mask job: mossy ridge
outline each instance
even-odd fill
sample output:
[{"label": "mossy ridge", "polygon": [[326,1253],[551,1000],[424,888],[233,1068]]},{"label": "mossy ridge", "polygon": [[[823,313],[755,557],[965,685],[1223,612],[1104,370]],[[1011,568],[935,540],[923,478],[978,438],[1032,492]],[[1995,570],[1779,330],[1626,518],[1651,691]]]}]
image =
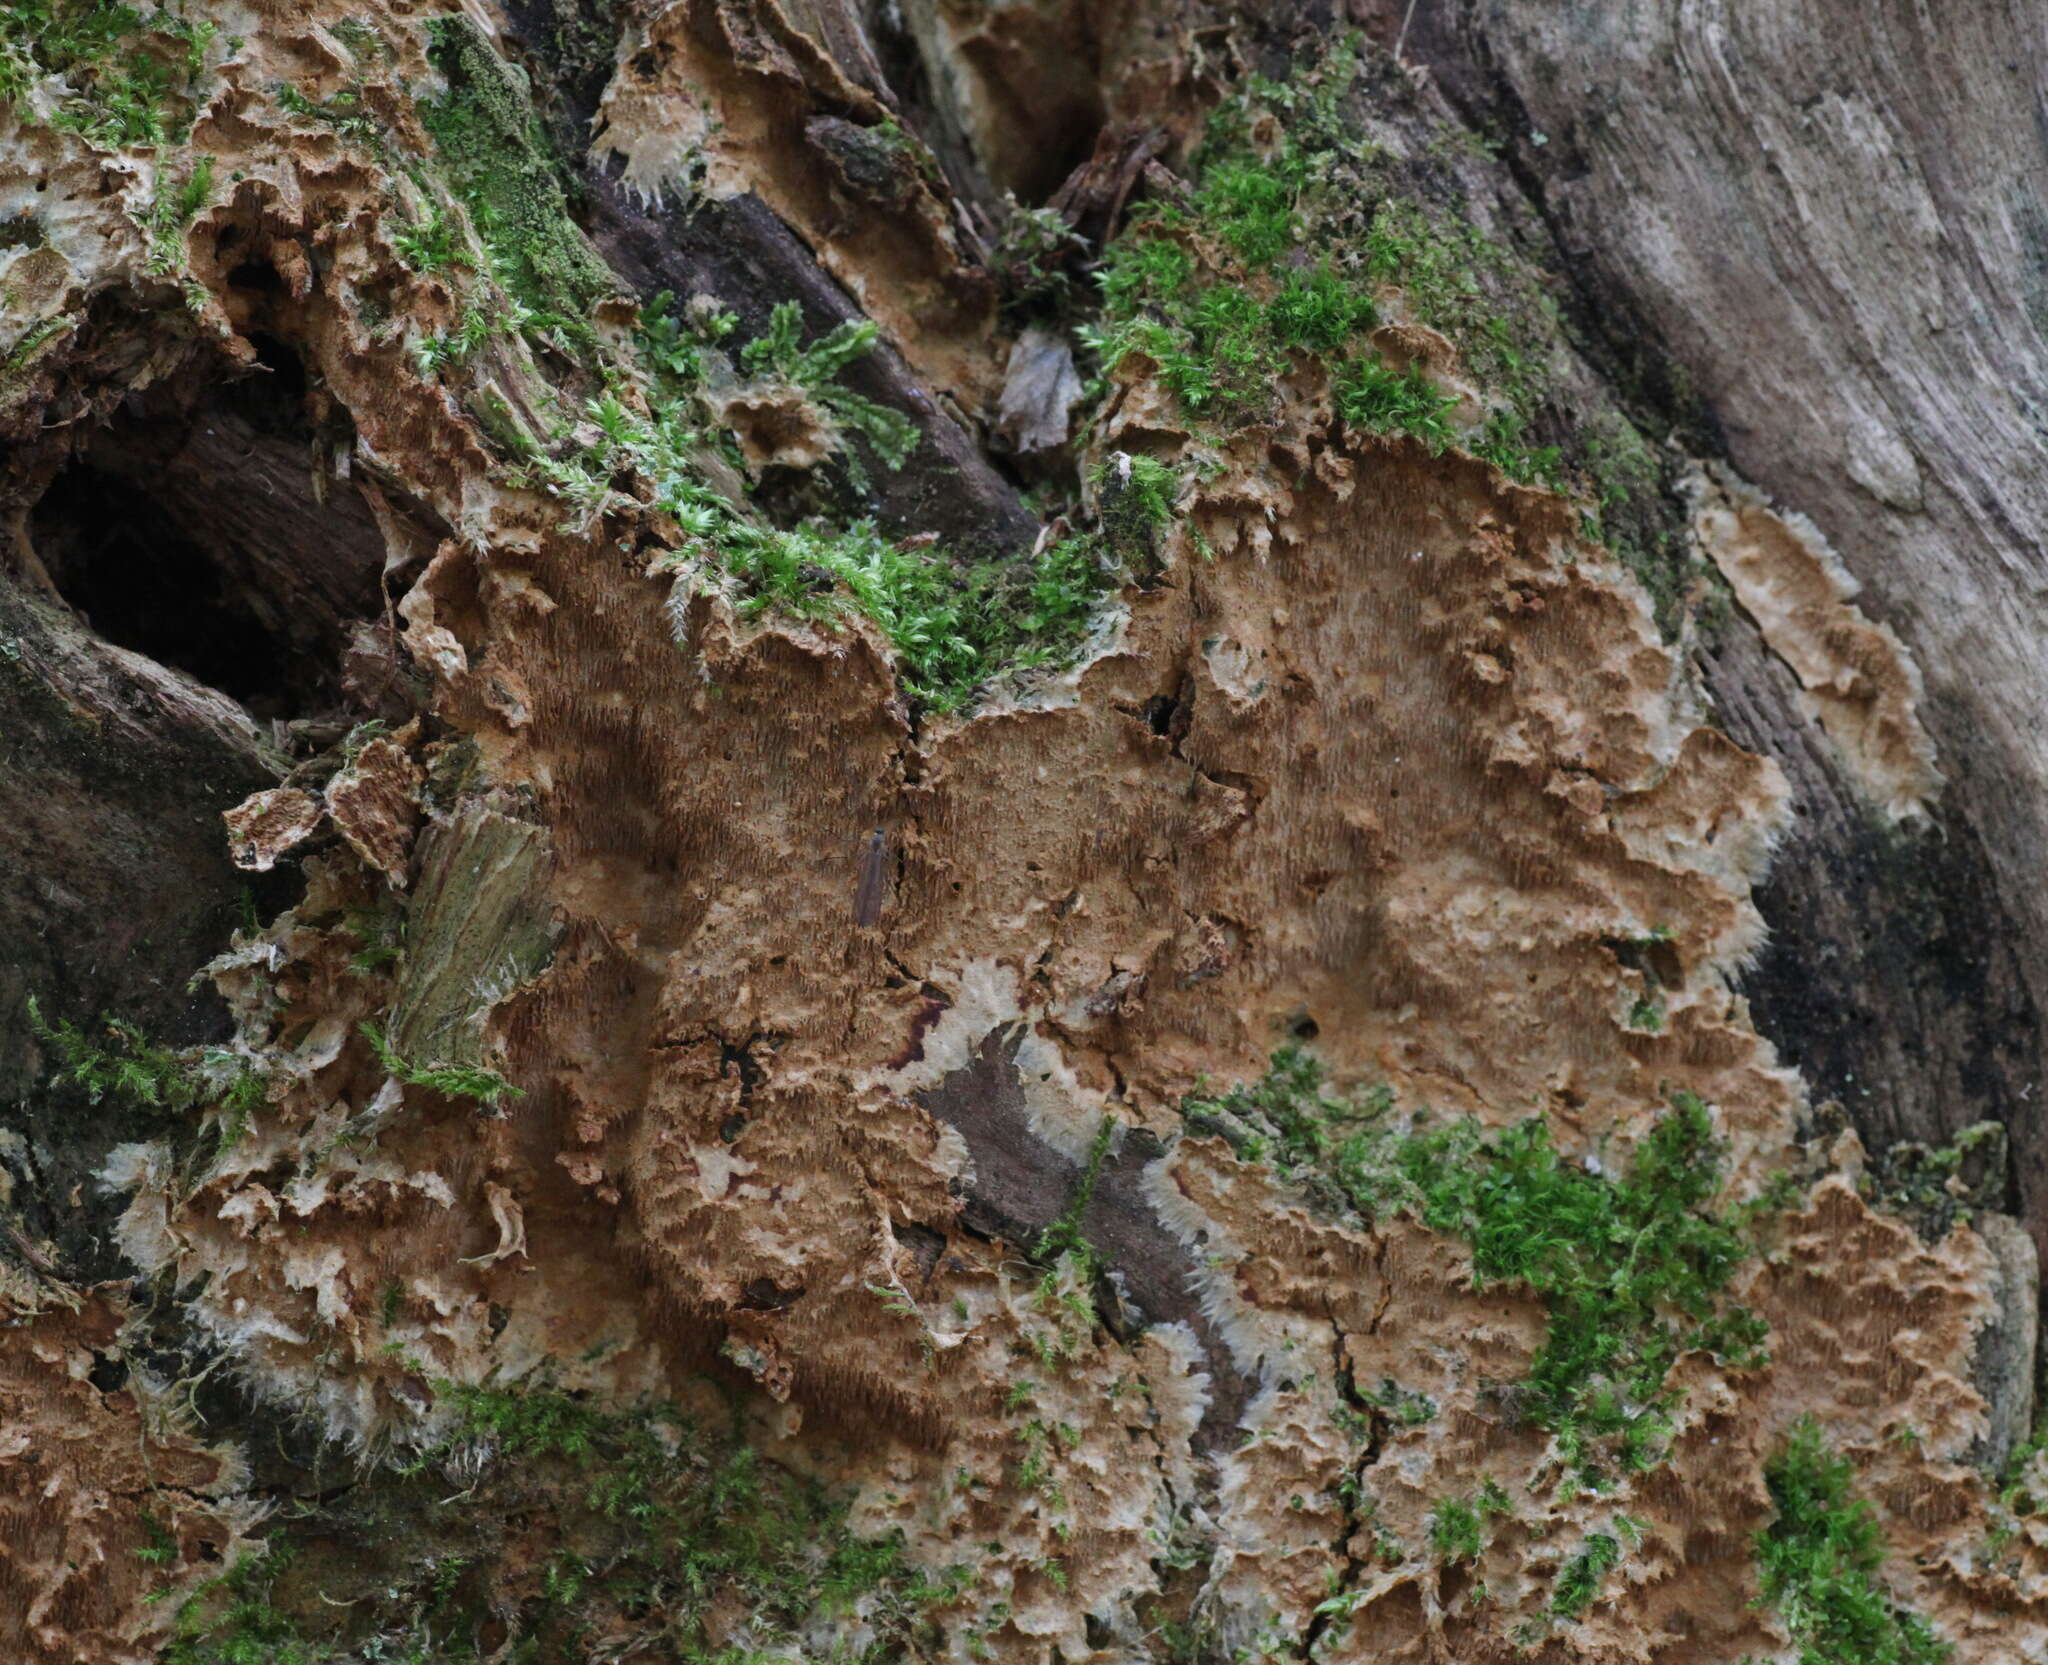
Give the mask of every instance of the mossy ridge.
[{"label": "mossy ridge", "polygon": [[1325,1092],[1321,1064],[1298,1046],[1276,1051],[1265,1078],[1221,1095],[1195,1095],[1181,1106],[1190,1131],[1221,1134],[1242,1159],[1271,1164],[1323,1207],[1372,1219],[1403,1213],[1469,1244],[1475,1283],[1522,1282],[1540,1295],[1550,1316],[1544,1343],[1524,1380],[1498,1390],[1503,1405],[1553,1434],[1559,1459],[1581,1486],[1598,1491],[1663,1459],[1677,1401],[1666,1380],[1682,1353],[1703,1348],[1734,1369],[1755,1368],[1765,1361],[1763,1320],[1722,1298],[1730,1277],[1748,1252],[1743,1230],[1750,1209],[1718,1207],[1721,1154],[1707,1106],[1692,1093],[1680,1093],[1638,1148],[1620,1180],[1560,1157],[1541,1116],[1492,1133],[1471,1122],[1396,1127],[1388,1089],[1341,1098]]},{"label": "mossy ridge", "polygon": [[1879,1577],[1887,1549],[1871,1505],[1854,1494],[1851,1462],[1830,1450],[1816,1422],[1806,1417],[1794,1425],[1782,1449],[1766,1463],[1765,1476],[1777,1515],[1754,1539],[1763,1604],[1774,1609],[1799,1648],[1799,1665],[1941,1665],[1953,1652],[1925,1620],[1898,1604]]},{"label": "mossy ridge", "polygon": [[[1688,606],[1713,609],[1716,579],[1685,538],[1677,459],[1654,449],[1621,410],[1603,407],[1575,423],[1563,407],[1559,363],[1568,335],[1559,306],[1525,259],[1482,232],[1459,212],[1454,174],[1435,155],[1403,159],[1359,137],[1363,123],[1346,106],[1365,69],[1356,39],[1334,44],[1282,82],[1254,75],[1216,109],[1189,166],[1194,180],[1185,202],[1145,205],[1103,255],[1103,323],[1094,338],[1109,369],[1132,351],[1145,352],[1191,419],[1233,427],[1271,413],[1274,383],[1296,353],[1323,363],[1340,417],[1364,431],[1408,434],[1437,454],[1455,445],[1493,464],[1510,478],[1581,497],[1587,538],[1605,543],[1645,587],[1662,630],[1674,635]],[[1396,370],[1365,339],[1377,322],[1374,293],[1388,284],[1401,289],[1409,315],[1451,341],[1493,407],[1477,428],[1460,428],[1451,417],[1456,403],[1415,366]]]},{"label": "mossy ridge", "polygon": [[420,102],[419,113],[446,166],[452,184],[491,259],[494,274],[520,309],[519,332],[555,341],[580,358],[593,355],[595,343],[589,315],[596,303],[618,292],[617,281],[570,218],[565,190],[520,72],[503,60],[465,18],[444,16],[427,24],[429,59],[447,82],[445,95]]},{"label": "mossy ridge", "polygon": [[0,8],[0,102],[28,111],[32,93],[52,76],[61,78],[69,93],[56,99],[51,126],[77,134],[99,150],[181,142],[199,104],[196,85],[220,25],[212,21],[196,22],[161,4],[144,10],[107,0],[10,0]]},{"label": "mossy ridge", "polygon": [[1148,459],[1124,481],[1107,464],[1102,482],[1110,506],[1101,529],[1049,540],[1027,557],[957,565],[946,550],[891,541],[868,519],[841,528],[818,522],[780,529],[745,518],[693,473],[688,458],[702,436],[675,427],[672,415],[643,420],[621,409],[604,413],[614,429],[607,439],[655,485],[655,507],[672,518],[682,533],[681,545],[662,564],[670,570],[722,575],[746,617],[774,610],[788,617],[828,619],[850,608],[876,621],[894,648],[903,689],[920,710],[942,713],[961,711],[993,680],[1021,669],[1056,666],[1076,651],[1102,599],[1170,517],[1175,477]]},{"label": "mossy ridge", "polygon": [[[608,1410],[551,1386],[469,1387],[440,1381],[434,1389],[451,1416],[446,1434],[381,1486],[412,1560],[397,1577],[363,1574],[364,1593],[345,1603],[322,1602],[316,1575],[336,1556],[332,1521],[317,1515],[274,1532],[268,1553],[245,1561],[183,1602],[164,1665],[331,1665],[368,1658],[430,1662],[502,1658],[539,1664],[631,1639],[635,1658],[710,1665],[802,1658],[871,1665],[912,1657],[929,1638],[929,1614],[966,1593],[965,1568],[934,1582],[907,1563],[899,1539],[862,1539],[848,1527],[846,1501],[768,1461],[733,1432],[711,1432],[667,1403]],[[493,1618],[512,1629],[488,1651],[483,1637]]]},{"label": "mossy ridge", "polygon": [[[1272,414],[1276,384],[1296,354],[1324,364],[1343,420],[1374,432],[1405,432],[1437,453],[1459,442],[1517,478],[1562,486],[1557,452],[1522,443],[1530,374],[1503,320],[1478,313],[1481,296],[1471,272],[1477,247],[1456,247],[1437,233],[1415,204],[1392,197],[1378,154],[1347,130],[1339,108],[1357,72],[1356,46],[1342,43],[1288,84],[1254,76],[1215,112],[1191,164],[1194,179],[1185,201],[1146,205],[1105,252],[1101,272],[1104,323],[1096,338],[1108,369],[1135,351],[1154,359],[1162,382],[1192,418],[1235,426]],[[1478,434],[1460,433],[1447,416],[1456,403],[1416,369],[1397,370],[1363,339],[1380,321],[1373,289],[1389,281],[1408,289],[1418,317],[1450,334],[1504,404]],[[1312,265],[1301,260],[1311,241],[1331,251]]]}]

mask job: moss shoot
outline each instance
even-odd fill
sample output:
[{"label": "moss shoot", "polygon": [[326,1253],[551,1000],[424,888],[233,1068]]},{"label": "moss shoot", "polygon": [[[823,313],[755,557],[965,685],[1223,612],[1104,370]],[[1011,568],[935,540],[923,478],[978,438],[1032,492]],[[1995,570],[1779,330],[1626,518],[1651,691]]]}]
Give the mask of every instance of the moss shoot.
[{"label": "moss shoot", "polygon": [[242,1055],[217,1047],[168,1048],[151,1041],[133,1023],[103,1015],[96,1024],[100,1040],[67,1019],[46,1019],[34,995],[25,1002],[29,1024],[51,1068],[50,1082],[80,1089],[90,1104],[106,1103],[152,1117],[178,1117],[203,1104],[218,1104],[231,1123],[245,1119],[264,1098],[266,1078]]}]

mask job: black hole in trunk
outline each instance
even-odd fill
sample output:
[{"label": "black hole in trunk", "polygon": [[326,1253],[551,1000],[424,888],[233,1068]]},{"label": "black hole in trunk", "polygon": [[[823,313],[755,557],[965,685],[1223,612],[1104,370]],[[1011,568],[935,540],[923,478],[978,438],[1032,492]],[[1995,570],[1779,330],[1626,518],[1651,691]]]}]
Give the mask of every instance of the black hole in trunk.
[{"label": "black hole in trunk", "polygon": [[178,533],[143,491],[91,468],[74,468],[55,481],[36,510],[37,544],[47,561],[56,552],[53,574],[65,599],[85,614],[95,632],[108,641],[184,671],[263,715],[281,714],[292,703],[278,645],[250,608],[224,592],[221,574],[206,552]]},{"label": "black hole in trunk", "polygon": [[228,275],[231,286],[269,295],[283,295],[286,291],[284,283],[272,264],[265,261],[251,260],[240,264]]},{"label": "black hole in trunk", "polygon": [[177,669],[241,702],[256,718],[338,717],[347,707],[340,671],[354,623],[383,613],[384,536],[363,497],[345,472],[355,440],[346,412],[330,398],[316,397],[306,368],[287,341],[252,330],[259,367],[223,383],[186,371],[130,399],[113,425],[94,435],[76,462],[53,482],[31,514],[30,539],[59,591],[104,639]]},{"label": "black hole in trunk", "polygon": [[222,386],[214,396],[213,407],[236,417],[270,438],[303,442],[312,439],[313,427],[306,413],[307,378],[301,362],[287,346],[266,334],[253,333],[250,339],[263,370]]}]

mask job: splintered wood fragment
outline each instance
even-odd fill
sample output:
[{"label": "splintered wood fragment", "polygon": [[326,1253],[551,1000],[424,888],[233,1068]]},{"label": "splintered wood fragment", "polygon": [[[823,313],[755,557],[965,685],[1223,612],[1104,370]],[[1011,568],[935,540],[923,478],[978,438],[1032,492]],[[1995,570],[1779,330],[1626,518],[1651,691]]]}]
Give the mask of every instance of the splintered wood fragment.
[{"label": "splintered wood fragment", "polygon": [[496,1003],[540,973],[550,959],[555,931],[545,900],[545,881],[551,859],[549,840],[541,828],[472,799],[448,816],[437,817],[421,835],[419,870],[407,923],[405,960],[389,1035],[393,1049],[408,1060],[432,1065],[481,1063],[485,1022]]},{"label": "splintered wood fragment", "polygon": [[873,831],[865,847],[855,902],[854,915],[856,925],[863,928],[872,927],[878,922],[885,894],[885,863],[887,844],[885,832],[879,828]]}]

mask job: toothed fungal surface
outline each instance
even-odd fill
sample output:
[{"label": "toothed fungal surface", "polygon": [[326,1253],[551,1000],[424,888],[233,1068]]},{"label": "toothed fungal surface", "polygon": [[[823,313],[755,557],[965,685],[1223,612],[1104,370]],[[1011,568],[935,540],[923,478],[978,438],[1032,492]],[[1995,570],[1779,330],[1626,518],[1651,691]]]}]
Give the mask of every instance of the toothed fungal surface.
[{"label": "toothed fungal surface", "polygon": [[[0,1657],[49,1664],[839,1660],[1907,1665],[2048,1659],[2048,1479],[2033,1431],[2039,1207],[2021,1079],[2034,1029],[2001,815],[1955,821],[1928,676],[1823,523],[1745,480],[1647,324],[1627,371],[1557,229],[1432,33],[1429,65],[1395,56],[1401,9],[1361,5],[1350,34],[1305,11],[692,0],[433,5],[28,2],[0,21],[0,697],[12,762],[1,792],[0,1325]],[[1945,994],[2005,1037],[1982,1061],[1946,1031],[1895,1036],[1905,1127],[1799,1067],[1825,1026],[1783,995],[1778,895],[1806,895],[1852,822],[1875,845]],[[1973,931],[2022,970],[1955,970]],[[1791,940],[1824,967],[1885,945]]]}]

